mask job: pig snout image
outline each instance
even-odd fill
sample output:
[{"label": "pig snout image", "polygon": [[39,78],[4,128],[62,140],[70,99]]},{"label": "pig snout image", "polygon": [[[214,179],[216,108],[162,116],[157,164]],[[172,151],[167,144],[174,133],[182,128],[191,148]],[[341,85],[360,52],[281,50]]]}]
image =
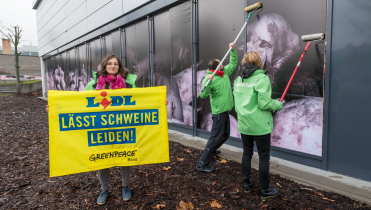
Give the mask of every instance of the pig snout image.
[{"label": "pig snout image", "polygon": [[290,57],[299,51],[300,47],[300,40],[298,35],[294,32],[292,30],[288,22],[282,15],[272,13],[264,15],[247,26],[247,42],[246,46],[247,48],[247,52],[254,51],[260,54],[260,55],[264,64],[265,61],[267,71],[273,86],[274,86],[276,75],[280,70],[284,63],[288,61]]},{"label": "pig snout image", "polygon": [[160,75],[156,73],[154,75],[155,80],[154,83],[155,86],[161,86],[165,85],[167,89],[167,95],[166,97],[168,101],[169,99],[169,103],[167,106],[167,111],[168,119],[175,119],[183,124],[183,110],[182,103],[177,83],[171,81],[171,76],[161,75]]},{"label": "pig snout image", "polygon": [[277,114],[274,118],[274,129],[272,133],[271,145],[315,155],[322,156],[322,131],[323,109],[323,99],[321,98],[306,97],[302,99],[293,100],[284,104],[283,109],[277,113]]}]

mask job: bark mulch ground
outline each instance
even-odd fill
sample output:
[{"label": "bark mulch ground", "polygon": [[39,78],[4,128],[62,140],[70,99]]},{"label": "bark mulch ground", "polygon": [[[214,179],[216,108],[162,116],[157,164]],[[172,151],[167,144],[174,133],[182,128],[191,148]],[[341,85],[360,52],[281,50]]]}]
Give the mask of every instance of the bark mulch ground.
[{"label": "bark mulch ground", "polygon": [[168,163],[138,166],[132,167],[130,187],[132,191],[132,196],[131,200],[124,202],[121,197],[121,184],[119,168],[111,168],[110,185],[111,189],[107,204],[100,206],[96,204],[96,199],[100,192],[100,186],[96,171],[53,178],[49,178],[48,141],[48,121],[45,106],[47,102],[37,98],[35,93],[18,96],[14,95],[0,96],[0,158],[0,209],[162,209],[265,209],[371,209],[368,205],[360,203],[343,196],[298,184],[294,182],[276,175],[271,175],[271,186],[279,186],[282,190],[281,195],[277,198],[262,202],[259,197],[259,179],[257,170],[252,170],[252,178],[256,183],[250,195],[243,194],[241,170],[241,164],[233,161],[227,161],[216,158],[211,166],[217,169],[215,173],[211,174],[196,172],[194,168],[201,154],[201,150],[183,146],[177,143],[170,142],[170,153],[171,161]]}]

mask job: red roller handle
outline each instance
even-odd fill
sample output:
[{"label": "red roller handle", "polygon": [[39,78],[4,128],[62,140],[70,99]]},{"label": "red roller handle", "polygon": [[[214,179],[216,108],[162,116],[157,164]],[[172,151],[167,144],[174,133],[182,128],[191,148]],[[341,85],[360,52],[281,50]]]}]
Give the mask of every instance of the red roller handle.
[{"label": "red roller handle", "polygon": [[290,79],[289,83],[288,83],[284,92],[280,100],[282,102],[286,94],[293,79],[301,63],[303,58],[307,51],[311,43],[312,42],[308,42],[300,59]]}]

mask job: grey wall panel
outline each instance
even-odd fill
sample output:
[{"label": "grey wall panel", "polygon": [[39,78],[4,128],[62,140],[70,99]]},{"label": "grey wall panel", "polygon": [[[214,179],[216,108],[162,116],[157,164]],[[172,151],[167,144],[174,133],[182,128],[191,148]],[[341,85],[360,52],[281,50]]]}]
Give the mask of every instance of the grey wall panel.
[{"label": "grey wall panel", "polygon": [[80,6],[81,6],[82,3],[86,2],[86,0],[69,0],[66,5],[66,16],[70,15],[73,12]]},{"label": "grey wall panel", "polygon": [[63,8],[65,5],[69,0],[57,0],[54,4],[51,9],[53,14],[55,14],[59,12],[59,11],[63,9],[64,11],[64,15],[65,13],[66,12],[64,8]]},{"label": "grey wall panel", "polygon": [[67,33],[65,32],[61,34],[55,39],[55,43],[57,47],[61,46],[65,43],[67,42]]},{"label": "grey wall panel", "polygon": [[126,13],[145,3],[149,2],[151,0],[135,0],[137,1],[129,0],[122,0],[123,4],[122,5],[123,13]]},{"label": "grey wall panel", "polygon": [[63,8],[58,8],[60,9],[54,12],[53,13],[52,21],[53,27],[55,27],[60,23],[66,18],[65,11],[65,6],[61,7]]},{"label": "grey wall panel", "polygon": [[87,0],[87,9],[88,15],[90,15],[101,8],[102,7],[109,2],[113,0],[98,0],[100,1],[92,0]]},{"label": "grey wall panel", "polygon": [[[55,18],[53,18],[54,28],[52,29],[55,35],[56,36],[62,35],[61,34],[66,32],[66,19],[61,19],[57,17],[59,16],[55,16]],[[63,9],[60,13],[64,12]],[[64,7],[63,8],[64,10]]]},{"label": "grey wall panel", "polygon": [[49,43],[56,37],[53,36],[53,32],[52,31],[49,33],[45,36],[44,36],[43,40],[45,41],[45,45],[43,46],[48,46],[48,42]]},{"label": "grey wall panel", "polygon": [[52,8],[56,2],[56,0],[51,0],[53,1],[48,1],[48,2],[45,6],[44,8],[46,11],[44,16],[43,19],[50,20],[53,16],[52,11],[53,13]]},{"label": "grey wall panel", "polygon": [[40,22],[38,22],[37,25],[37,32],[39,32],[42,27],[40,23],[39,25]]},{"label": "grey wall panel", "polygon": [[[95,12],[88,17],[88,29],[89,31],[93,30],[98,27],[118,17],[123,14],[122,11],[122,1],[120,0],[113,0],[108,3]],[[89,4],[89,0],[88,3]],[[89,5],[88,6],[89,9]]]},{"label": "grey wall panel", "polygon": [[36,20],[38,26],[41,19],[42,19],[40,14],[39,11],[39,10],[36,11],[37,15],[36,13]]},{"label": "grey wall panel", "polygon": [[42,28],[38,33],[38,38],[39,42],[42,40],[46,33],[45,30],[45,28]]},{"label": "grey wall panel", "polygon": [[49,12],[51,12],[51,8],[53,4],[54,4],[56,0],[49,0],[45,1],[45,4],[42,9],[44,11],[42,11],[43,13],[41,17],[42,19],[46,18],[44,19],[50,19],[50,17],[48,15]]},{"label": "grey wall panel", "polygon": [[[69,19],[66,23],[67,30],[74,26],[73,25],[69,25],[70,19],[75,19],[77,21],[71,21],[75,25],[79,22],[78,18],[72,18],[70,13],[75,13],[75,10],[80,8],[82,3],[86,9],[85,19],[89,16],[88,9],[90,13],[98,10],[103,10],[94,17],[90,17],[89,27],[82,34],[87,34],[82,40],[84,42],[109,31],[117,28],[134,20],[145,17],[149,13],[156,11],[176,2],[178,0],[155,0],[157,1],[143,0],[130,1],[122,0],[68,0],[65,5],[66,19]],[[45,14],[41,16],[41,13],[46,13],[51,9],[58,10],[53,8],[53,6],[59,7],[66,0],[61,0],[62,2],[56,2],[56,0],[44,0],[49,3],[43,7],[39,7],[37,11],[41,10],[37,15],[41,19],[38,23],[38,37],[39,43],[48,43],[54,38],[47,33],[54,28],[53,24],[48,24],[53,16],[52,12],[44,18]],[[81,42],[81,40],[75,40],[79,36],[72,36],[69,32],[67,36],[69,41],[72,40],[72,42],[63,44],[63,50],[72,47]],[[126,12],[130,11],[131,13],[115,21],[113,20],[123,15],[124,6]],[[55,53],[56,49],[48,51],[39,46],[41,51],[48,53]],[[131,12],[137,9],[139,7],[140,7],[137,12]],[[112,23],[106,24],[112,20]],[[44,25],[48,25],[45,28]],[[55,36],[57,34],[51,34]],[[102,26],[104,24],[108,25]]]},{"label": "grey wall panel", "polygon": [[[370,106],[371,100],[370,83],[371,73],[370,69],[371,63],[371,29],[368,24],[371,19],[370,7],[371,9],[371,1],[357,0],[352,1],[342,0],[333,0],[332,17],[332,39],[328,40],[331,44],[331,55],[330,68],[327,68],[326,73],[330,72],[329,81],[329,85],[325,86],[329,89],[329,95],[326,99],[329,104],[328,115],[328,135],[328,169],[333,172],[340,173],[370,181],[371,181],[371,144],[370,121],[371,117]],[[356,15],[349,14],[349,11],[356,11]]]},{"label": "grey wall panel", "polygon": [[66,25],[67,23],[67,30],[71,28],[84,19],[85,19],[87,14],[86,9],[86,2],[82,4],[77,8],[71,14],[67,16],[66,21],[67,19]]},{"label": "grey wall panel", "polygon": [[40,18],[41,16],[40,17],[41,13],[40,14],[42,6],[45,4],[45,1],[41,1],[38,7],[36,7],[38,8],[34,10],[37,12],[35,12],[38,17]]},{"label": "grey wall panel", "polygon": [[53,18],[52,11],[50,10],[48,10],[45,15],[44,15],[42,24],[42,28],[46,26],[47,24],[51,22],[52,16]]},{"label": "grey wall panel", "polygon": [[84,19],[73,27],[67,30],[68,37],[68,41],[71,41],[84,34],[87,30],[87,19]]}]

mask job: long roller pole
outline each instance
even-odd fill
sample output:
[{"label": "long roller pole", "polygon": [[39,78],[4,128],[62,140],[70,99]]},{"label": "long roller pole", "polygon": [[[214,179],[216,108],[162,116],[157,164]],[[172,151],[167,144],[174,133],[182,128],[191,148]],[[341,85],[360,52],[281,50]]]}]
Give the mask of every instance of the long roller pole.
[{"label": "long roller pole", "polygon": [[302,60],[308,49],[311,44],[311,42],[308,42],[305,48],[303,53],[302,54],[300,59],[291,77],[288,84],[287,85],[285,90],[280,100],[282,102],[287,92],[294,77],[302,61]]},{"label": "long roller pole", "polygon": [[[241,29],[239,33],[234,41],[234,43],[236,43],[239,37],[243,31],[247,24],[251,16],[252,12],[249,12],[249,15],[246,21]],[[217,67],[213,74],[214,75],[219,71],[219,67],[220,67],[227,56],[230,52],[232,48],[231,46],[229,49]],[[201,91],[202,93],[210,82],[211,81],[210,78],[202,89]]]},{"label": "long roller pole", "polygon": [[[308,42],[305,48],[303,53],[302,54],[296,67],[290,79],[280,100],[280,102],[282,102],[288,90],[295,75],[302,61],[302,60],[308,49],[311,44],[311,42]],[[277,111],[275,111],[271,113],[274,117],[277,113]]]}]

